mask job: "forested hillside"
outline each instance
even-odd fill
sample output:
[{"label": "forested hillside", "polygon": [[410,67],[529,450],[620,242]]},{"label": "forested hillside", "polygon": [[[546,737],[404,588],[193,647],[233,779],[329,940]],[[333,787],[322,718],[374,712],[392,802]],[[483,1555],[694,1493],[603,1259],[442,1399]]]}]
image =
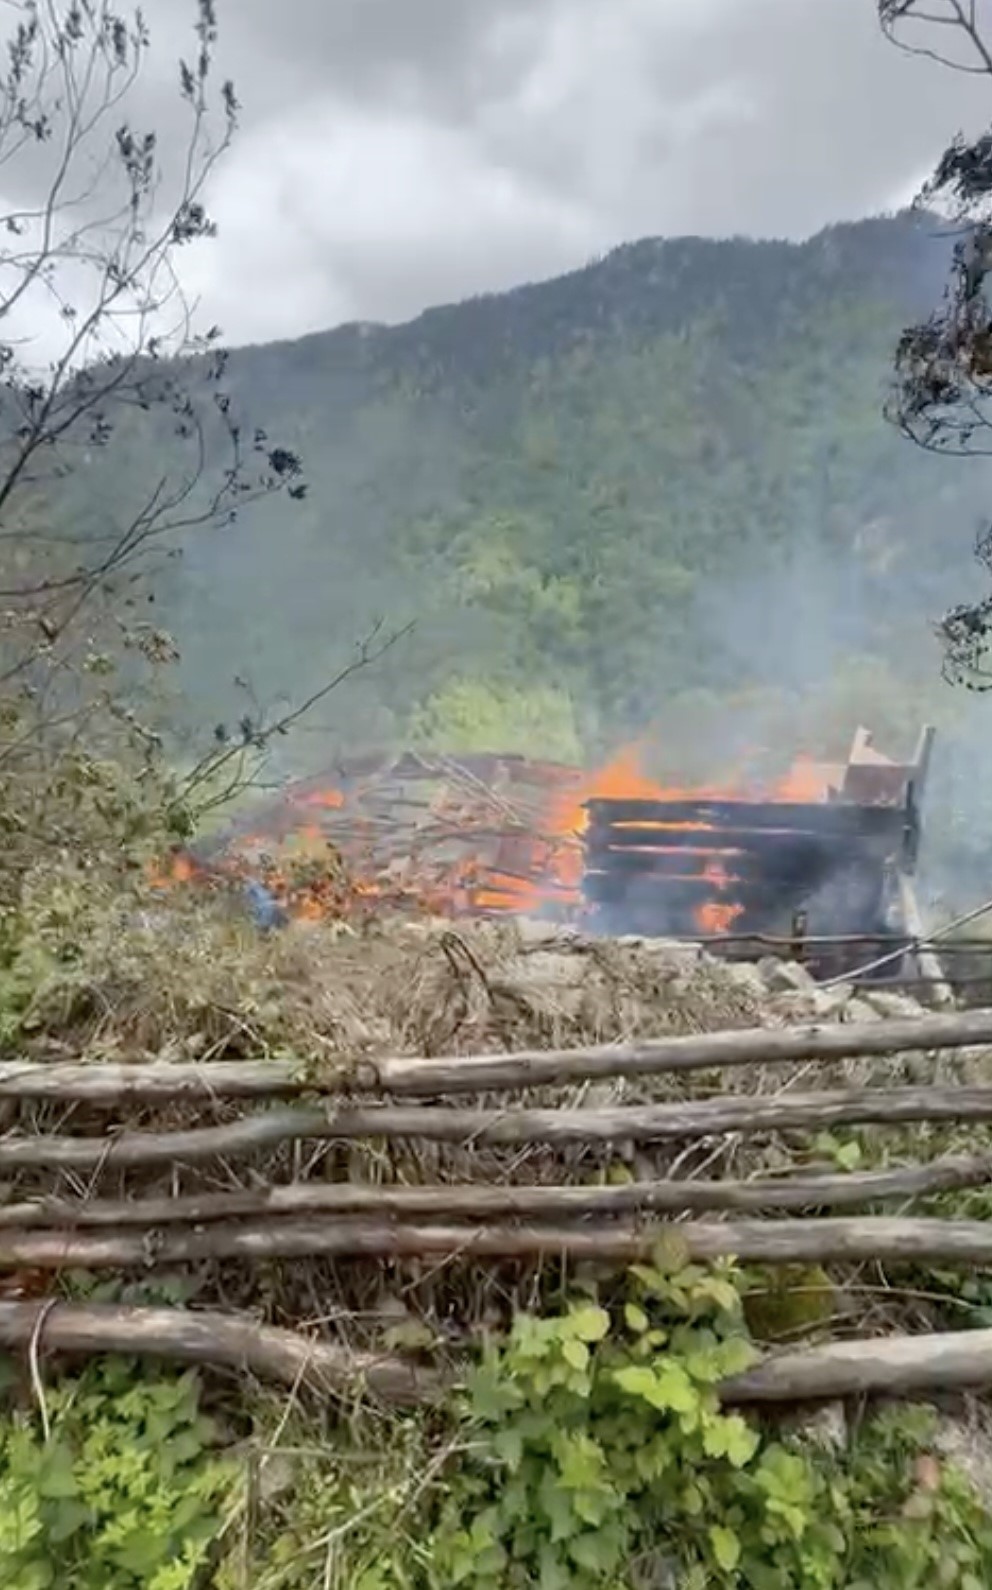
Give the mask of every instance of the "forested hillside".
[{"label": "forested hillside", "polygon": [[[895,337],[906,320],[938,299],[946,255],[931,223],[905,217],[834,227],[806,243],[683,240],[639,242],[558,280],[430,312],[405,327],[358,326],[234,353],[228,380],[236,407],[302,453],[309,489],[305,501],[248,507],[234,526],[196,536],[164,575],[159,607],[181,643],[184,713],[206,729],[247,709],[305,695],[333,671],[375,615],[394,627],[416,619],[416,631],[318,713],[285,751],[286,767],[326,763],[332,743],[396,736],[580,755],[658,722],[673,771],[686,772],[770,737],[791,753],[797,740],[845,740],[859,716],[885,732],[914,731],[923,710],[957,711],[942,687],[927,620],[976,587],[973,536],[992,494],[986,465],[925,456],[886,425],[881,414]],[[120,516],[169,442],[168,430],[136,413],[129,438],[73,483],[75,514]]]}]

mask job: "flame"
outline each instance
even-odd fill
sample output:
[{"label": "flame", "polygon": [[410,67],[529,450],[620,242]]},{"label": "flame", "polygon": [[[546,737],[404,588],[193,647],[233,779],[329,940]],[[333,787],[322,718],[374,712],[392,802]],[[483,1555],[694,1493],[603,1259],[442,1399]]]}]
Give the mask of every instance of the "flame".
[{"label": "flame", "polygon": [[[553,907],[574,915],[583,909],[584,837],[590,820],[587,804],[600,799],[663,802],[759,800],[805,803],[828,799],[832,770],[802,755],[782,777],[758,789],[737,773],[722,784],[667,785],[647,774],[645,742],[633,742],[592,772],[539,763],[526,816],[515,818],[513,797],[496,796],[474,775],[456,783],[443,782],[422,802],[396,798],[396,820],[368,813],[361,801],[370,786],[358,783],[347,793],[333,784],[288,792],[267,835],[261,818],[258,832],[242,836],[208,866],[180,852],[149,869],[149,881],[162,888],[193,881],[242,882],[249,876],[261,880],[289,916],[305,922],[372,912],[385,907],[451,917],[484,914],[532,914]],[[703,813],[694,819],[651,822],[657,836],[648,853],[673,857],[671,879],[696,885],[705,880],[711,897],[694,907],[699,932],[717,935],[729,932],[745,909],[733,896],[740,879],[726,869],[740,853],[729,848],[716,853],[707,846]],[[400,822],[409,807],[422,813],[412,831]],[[691,832],[699,839],[665,845],[665,835]]]},{"label": "flame", "polygon": [[817,803],[826,800],[830,790],[832,769],[816,762],[809,755],[799,754],[787,773],[772,784],[762,797],[776,802]]},{"label": "flame", "polygon": [[[593,773],[553,806],[547,824],[557,843],[548,874],[556,886],[578,897],[583,873],[582,839],[590,820],[586,805],[598,799],[664,802],[759,800],[788,803],[811,803],[828,798],[830,770],[801,754],[784,775],[763,787],[749,786],[736,774],[726,784],[666,785],[652,778],[644,770],[644,744],[636,742],[621,749],[611,761]],[[686,862],[686,870],[672,877],[707,880],[720,895],[741,880],[728,875],[723,860],[701,846],[666,846],[662,843],[651,848],[655,854],[676,854]],[[693,914],[701,933],[716,935],[728,933],[744,911],[743,905],[731,899],[710,899],[697,906]],[[663,836],[665,832],[698,832],[701,836],[714,825],[699,820],[619,824],[654,831]],[[535,884],[530,905],[542,903],[542,888]],[[690,870],[698,859],[707,857],[701,869]]]},{"label": "flame", "polygon": [[146,869],[147,880],[152,887],[162,889],[191,882],[200,874],[192,857],[183,851],[175,851],[164,860],[155,860],[149,863]]},{"label": "flame", "polygon": [[[744,906],[731,901],[711,900],[698,905],[694,913],[697,924],[703,933],[714,935],[729,933],[734,923],[743,914]],[[702,876],[719,892],[726,890],[735,880],[728,874],[723,859],[714,855],[704,866]]]},{"label": "flame", "polygon": [[336,788],[328,786],[315,791],[310,791],[297,797],[294,803],[304,807],[308,806],[331,810],[339,810],[345,807],[346,798],[343,792]]}]

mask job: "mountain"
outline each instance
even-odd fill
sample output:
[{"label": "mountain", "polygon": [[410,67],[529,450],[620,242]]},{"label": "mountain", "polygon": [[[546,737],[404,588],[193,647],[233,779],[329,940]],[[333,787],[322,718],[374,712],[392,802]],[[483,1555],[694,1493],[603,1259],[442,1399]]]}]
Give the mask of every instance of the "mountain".
[{"label": "mountain", "polygon": [[[671,759],[681,769],[775,724],[779,739],[837,740],[874,711],[881,731],[915,731],[923,695],[938,689],[938,662],[926,620],[974,589],[973,532],[992,495],[989,467],[928,456],[902,439],[881,416],[895,340],[904,323],[938,300],[947,252],[928,220],[905,215],[833,227],[804,243],[688,239],[639,241],[558,279],[430,311],[404,327],[361,325],[235,352],[227,381],[236,410],[302,454],[310,492],[304,502],[249,505],[234,526],[194,537],[163,585],[159,606],[183,649],[182,693],[188,716],[207,727],[246,708],[303,697],[333,673],[377,615],[390,627],[416,620],[415,632],[332,698],[285,753],[286,768],[318,766],[334,743],[412,736],[448,744],[582,755],[661,722],[672,727]],[[127,490],[161,468],[169,437],[137,416],[126,444],[126,473],[113,449],[85,484],[85,513],[102,523],[125,514]]]}]

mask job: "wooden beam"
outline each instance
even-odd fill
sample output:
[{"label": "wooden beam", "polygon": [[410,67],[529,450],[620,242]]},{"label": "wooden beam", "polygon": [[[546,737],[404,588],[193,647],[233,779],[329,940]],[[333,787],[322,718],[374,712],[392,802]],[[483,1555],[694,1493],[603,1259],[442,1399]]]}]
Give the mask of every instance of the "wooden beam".
[{"label": "wooden beam", "polygon": [[[303,1064],[262,1060],[249,1061],[101,1063],[0,1061],[0,1099],[61,1103],[75,1102],[114,1107],[127,1103],[154,1104],[169,1102],[292,1097],[308,1088]],[[332,1087],[335,1079],[327,1075],[324,1086]]]},{"label": "wooden beam", "polygon": [[[947,1008],[955,1005],[955,995],[935,950],[928,947],[916,949],[915,956],[920,974],[927,982],[929,995],[937,1006]],[[901,908],[906,928],[910,935],[922,945],[926,940],[927,935],[915,888],[912,879],[901,871],[898,876],[898,886]]]},{"label": "wooden beam", "polygon": [[[436,1399],[444,1392],[445,1376],[396,1357],[354,1352],[307,1338],[301,1334],[214,1312],[92,1304],[0,1302],[0,1345],[9,1352],[26,1349],[34,1341],[43,1354],[74,1357],[118,1353],[250,1373],[293,1389],[302,1386],[327,1394],[352,1396],[361,1391],[404,1405]],[[926,1392],[988,1387],[992,1382],[992,1329],[835,1343],[774,1356],[719,1385],[720,1399],[728,1406],[793,1404],[858,1395],[903,1396]]]}]

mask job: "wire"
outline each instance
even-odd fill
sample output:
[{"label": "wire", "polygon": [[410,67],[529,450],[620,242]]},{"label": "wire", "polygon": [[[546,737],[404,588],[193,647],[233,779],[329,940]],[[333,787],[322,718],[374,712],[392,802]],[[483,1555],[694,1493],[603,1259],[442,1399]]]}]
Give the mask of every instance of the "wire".
[{"label": "wire", "polygon": [[961,927],[992,911],[992,898],[981,905],[953,920],[942,927],[935,930],[927,940],[913,940],[908,944],[847,973],[838,975],[819,984],[821,990],[842,985],[900,960],[908,948],[919,950],[943,939]]}]

